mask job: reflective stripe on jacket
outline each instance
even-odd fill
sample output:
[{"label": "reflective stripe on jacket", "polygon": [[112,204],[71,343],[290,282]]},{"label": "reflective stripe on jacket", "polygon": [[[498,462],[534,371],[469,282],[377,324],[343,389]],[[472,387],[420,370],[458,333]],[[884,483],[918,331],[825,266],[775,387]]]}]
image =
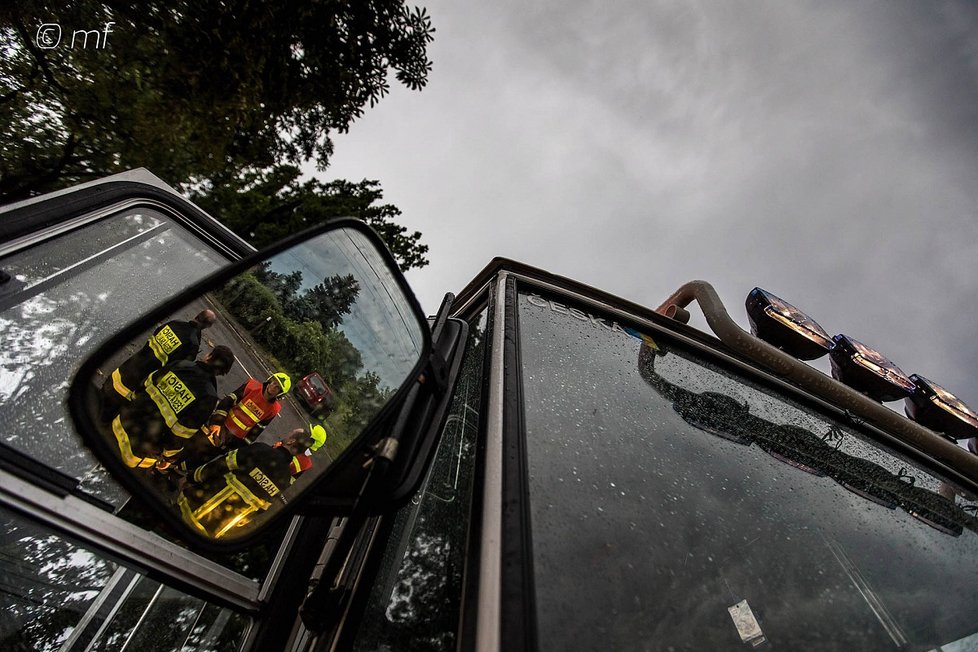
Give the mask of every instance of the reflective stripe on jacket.
[{"label": "reflective stripe on jacket", "polygon": [[245,383],[243,393],[229,410],[224,422],[225,427],[235,438],[244,439],[255,426],[261,422],[268,422],[278,414],[282,406],[276,399],[270,402],[264,397],[262,383],[254,379],[250,379]]}]

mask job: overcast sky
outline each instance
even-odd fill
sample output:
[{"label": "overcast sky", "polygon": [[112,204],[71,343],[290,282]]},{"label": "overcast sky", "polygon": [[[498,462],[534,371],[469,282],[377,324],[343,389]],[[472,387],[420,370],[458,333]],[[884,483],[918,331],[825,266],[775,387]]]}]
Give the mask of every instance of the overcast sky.
[{"label": "overcast sky", "polygon": [[883,351],[907,373],[924,374],[978,407],[978,3],[910,0],[815,2],[521,2],[497,0],[489,3],[425,2],[437,29],[429,54],[435,63],[428,87],[418,94],[397,88],[336,141],[336,155],[324,178],[380,179],[387,200],[403,209],[402,224],[425,235],[431,265],[408,275],[425,309],[434,312],[444,292],[460,290],[493,256],[505,256],[568,276],[653,308],[687,279],[713,282],[735,320],[747,327],[742,301],[756,284],[808,311],[831,334],[843,332]]}]

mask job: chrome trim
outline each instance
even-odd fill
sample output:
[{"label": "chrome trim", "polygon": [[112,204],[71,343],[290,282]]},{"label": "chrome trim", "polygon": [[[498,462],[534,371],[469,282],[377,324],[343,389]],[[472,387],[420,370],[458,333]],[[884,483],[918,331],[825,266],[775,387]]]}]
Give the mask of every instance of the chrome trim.
[{"label": "chrome trim", "polygon": [[0,503],[33,519],[64,532],[81,543],[90,545],[129,565],[154,571],[167,578],[171,578],[197,589],[202,597],[216,599],[246,611],[257,611],[260,584],[125,521],[74,496],[59,497],[0,469]]},{"label": "chrome trim", "polygon": [[482,529],[477,607],[478,619],[476,629],[476,649],[482,652],[495,652],[500,646],[500,613],[502,490],[502,459],[504,376],[505,309],[506,283],[509,273],[501,272],[496,278],[496,297],[493,319],[492,353],[489,378],[483,496]]},{"label": "chrome trim", "polygon": [[115,618],[123,604],[126,602],[138,583],[144,577],[129,569],[125,569],[134,575],[127,586],[110,611],[86,647],[84,652],[91,652]]},{"label": "chrome trim", "polygon": [[147,605],[136,624],[129,633],[129,634],[119,652],[125,652],[149,614],[159,597],[165,587],[165,584],[160,584],[157,589],[152,598]]},{"label": "chrome trim", "polygon": [[471,295],[469,299],[463,304],[457,305],[453,305],[451,313],[454,318],[464,314],[472,308],[470,307],[477,305],[481,302],[486,300],[488,295],[488,288],[491,282],[487,282]]},{"label": "chrome trim", "polygon": [[[65,221],[47,228],[10,241],[0,246],[0,257],[4,257],[23,249],[31,247],[88,224],[108,217],[113,214],[120,212],[139,204],[156,204],[151,200],[130,199],[78,217],[69,219]],[[158,207],[167,208],[160,204],[150,206],[158,211]]]}]

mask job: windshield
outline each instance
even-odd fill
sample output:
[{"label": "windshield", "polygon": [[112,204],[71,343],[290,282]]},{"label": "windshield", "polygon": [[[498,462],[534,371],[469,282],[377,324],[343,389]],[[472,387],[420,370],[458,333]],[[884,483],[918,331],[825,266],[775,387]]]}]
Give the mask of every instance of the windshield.
[{"label": "windshield", "polygon": [[661,337],[640,333],[561,300],[522,293],[519,316],[536,598],[539,640],[551,649],[717,649],[765,643],[777,649],[974,649],[978,630],[978,527],[973,500],[850,428],[737,376]]}]

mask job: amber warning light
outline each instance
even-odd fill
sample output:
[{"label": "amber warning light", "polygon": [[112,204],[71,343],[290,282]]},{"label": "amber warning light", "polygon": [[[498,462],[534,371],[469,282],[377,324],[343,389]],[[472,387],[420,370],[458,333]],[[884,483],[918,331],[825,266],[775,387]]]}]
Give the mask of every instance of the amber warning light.
[{"label": "amber warning light", "polygon": [[752,334],[772,345],[801,360],[811,360],[821,357],[830,351],[833,345],[831,336],[814,320],[794,306],[756,286],[749,294],[746,301],[746,307]]},{"label": "amber warning light", "polygon": [[953,394],[935,383],[919,375],[915,374],[910,376],[915,385],[915,390],[905,401],[905,410],[908,417],[924,426],[937,432],[941,432],[953,439],[966,439],[978,436],[978,415]]}]

